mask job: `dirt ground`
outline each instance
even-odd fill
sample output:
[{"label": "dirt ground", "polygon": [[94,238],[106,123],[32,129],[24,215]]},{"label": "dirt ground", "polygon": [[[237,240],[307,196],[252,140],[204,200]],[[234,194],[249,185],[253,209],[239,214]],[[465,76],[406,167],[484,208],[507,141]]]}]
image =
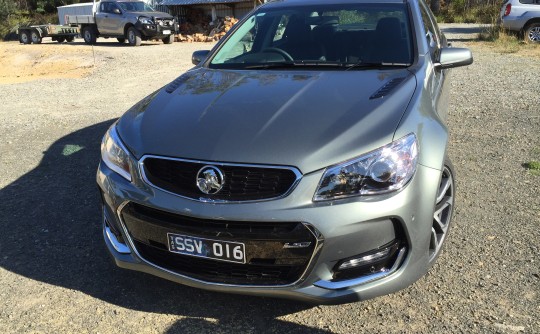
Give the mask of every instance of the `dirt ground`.
[{"label": "dirt ground", "polygon": [[85,46],[64,44],[52,47],[39,45],[24,45],[17,43],[2,43],[0,46],[0,84],[11,84],[43,79],[80,78],[86,76],[93,70],[94,64],[92,49]]},{"label": "dirt ground", "polygon": [[179,44],[145,43],[138,49],[101,39],[93,49],[79,41],[68,45],[49,42],[39,45],[0,44],[0,235],[0,333],[392,333],[540,333],[540,176],[535,176],[523,167],[524,162],[540,159],[540,89],[538,83],[538,59],[494,52],[473,42],[456,28],[452,35],[455,46],[471,46],[475,57],[474,65],[453,71],[449,126],[451,137],[449,152],[457,172],[457,201],[452,230],[443,253],[427,275],[405,290],[368,301],[336,306],[315,306],[288,301],[214,293],[182,286],[146,274],[119,269],[111,262],[103,244],[99,195],[95,185],[95,172],[100,156],[100,141],[107,128],[133,104],[191,68],[192,51],[211,48],[212,44]]}]

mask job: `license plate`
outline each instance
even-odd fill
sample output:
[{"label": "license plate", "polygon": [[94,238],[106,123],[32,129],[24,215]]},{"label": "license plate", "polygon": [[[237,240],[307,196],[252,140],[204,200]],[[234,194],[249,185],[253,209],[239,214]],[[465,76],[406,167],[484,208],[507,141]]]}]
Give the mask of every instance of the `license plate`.
[{"label": "license plate", "polygon": [[166,35],[171,34],[171,30],[164,30],[163,33],[164,34]]},{"label": "license plate", "polygon": [[245,264],[245,245],[242,243],[227,241],[209,239],[183,235],[170,233],[167,233],[168,241],[168,247],[170,252],[186,255],[213,259],[223,261],[239,263]]}]

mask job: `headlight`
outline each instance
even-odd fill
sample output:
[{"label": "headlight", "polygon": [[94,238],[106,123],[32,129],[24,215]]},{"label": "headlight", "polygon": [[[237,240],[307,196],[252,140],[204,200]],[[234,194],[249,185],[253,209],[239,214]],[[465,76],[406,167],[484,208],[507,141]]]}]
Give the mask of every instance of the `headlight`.
[{"label": "headlight", "polygon": [[116,128],[116,122],[109,129],[103,138],[101,146],[101,156],[104,163],[111,169],[129,181],[131,181],[131,175],[129,161],[130,160],[128,151],[122,143],[118,135]]},{"label": "headlight", "polygon": [[152,18],[146,17],[139,17],[139,21],[143,24],[147,24],[152,25],[155,23],[150,19]]},{"label": "headlight", "polygon": [[376,150],[354,159],[327,168],[321,179],[313,200],[318,201],[329,200],[362,195],[372,195],[386,193],[400,189],[412,178],[416,169],[418,152],[416,136],[412,133],[404,137]]}]

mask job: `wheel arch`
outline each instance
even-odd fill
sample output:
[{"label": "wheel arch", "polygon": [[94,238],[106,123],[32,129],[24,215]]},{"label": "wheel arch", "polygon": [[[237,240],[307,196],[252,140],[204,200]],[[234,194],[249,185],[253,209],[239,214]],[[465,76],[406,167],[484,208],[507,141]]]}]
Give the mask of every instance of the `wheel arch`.
[{"label": "wheel arch", "polygon": [[522,29],[522,32],[525,32],[526,30],[531,24],[538,23],[540,24],[540,17],[536,17],[528,20],[524,25]]},{"label": "wheel arch", "polygon": [[127,23],[124,27],[124,35],[127,39],[127,32],[130,27],[134,27],[136,26],[132,23]]}]

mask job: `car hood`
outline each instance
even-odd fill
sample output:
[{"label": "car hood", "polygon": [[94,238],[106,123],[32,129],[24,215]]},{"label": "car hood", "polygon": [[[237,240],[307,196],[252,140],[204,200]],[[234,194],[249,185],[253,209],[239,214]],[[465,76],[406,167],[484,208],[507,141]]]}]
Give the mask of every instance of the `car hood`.
[{"label": "car hood", "polygon": [[[184,74],[169,85],[145,98],[129,110],[118,123],[118,132],[125,144],[138,159],[147,154],[208,161],[296,166],[305,174],[354,157],[377,148],[390,142],[416,87],[415,76],[405,69],[344,71],[236,71],[196,68]],[[382,97],[373,98],[374,94],[385,88],[389,91]],[[397,82],[394,88],[387,89]]]},{"label": "car hood", "polygon": [[169,14],[163,12],[147,11],[143,11],[139,12],[129,12],[137,16],[153,17],[157,18],[174,19],[172,18],[174,17]]}]

